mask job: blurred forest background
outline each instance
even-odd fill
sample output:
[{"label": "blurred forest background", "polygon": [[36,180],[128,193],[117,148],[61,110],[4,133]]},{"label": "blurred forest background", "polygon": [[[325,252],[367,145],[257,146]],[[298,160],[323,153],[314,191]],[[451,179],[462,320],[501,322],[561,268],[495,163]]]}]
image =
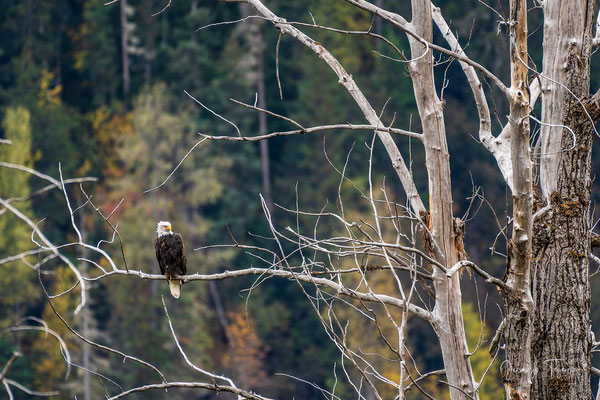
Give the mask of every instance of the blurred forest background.
[{"label": "blurred forest background", "polygon": [[[301,208],[309,212],[335,206],[341,169],[351,151],[342,193],[351,213],[368,217],[370,207],[359,195],[368,186],[368,132],[342,131],[269,140],[268,159],[258,143],[205,142],[196,149],[166,185],[146,195],[142,192],[161,183],[200,137],[196,134],[236,135],[232,127],[196,104],[183,90],[238,125],[245,136],[259,134],[259,118],[256,112],[231,103],[230,97],[253,105],[258,88],[264,84],[266,107],[308,126],[338,123],[364,123],[351,99],[325,64],[289,37],[280,39],[279,62],[283,100],[278,97],[275,50],[279,32],[269,24],[243,23],[196,29],[216,22],[239,19],[249,12],[239,5],[201,0],[176,0],[160,15],[167,0],[130,0],[105,6],[102,1],[64,0],[2,1],[0,20],[0,137],[11,140],[13,145],[0,145],[0,161],[24,165],[57,178],[59,161],[65,178],[95,176],[100,181],[83,185],[104,213],[125,199],[110,221],[119,226],[128,264],[151,274],[159,271],[153,248],[157,220],[169,220],[186,241],[189,273],[206,273],[251,266],[257,261],[241,251],[192,250],[210,244],[232,243],[230,232],[239,242],[254,244],[268,231],[258,193],[285,207],[295,208],[296,194]],[[186,284],[178,302],[166,297],[175,328],[191,360],[209,370],[230,375],[240,387],[278,398],[316,399],[322,395],[312,386],[275,373],[290,374],[330,389],[340,368],[339,355],[295,282],[270,279],[248,293],[254,278]],[[85,346],[71,335],[48,307],[32,267],[42,258],[34,256],[0,265],[0,366],[17,350],[24,354],[10,370],[9,377],[35,390],[61,390],[60,398],[104,398],[103,385],[98,378],[75,368],[65,380],[66,367],[55,339],[40,332],[3,332],[26,315],[41,318],[65,338],[77,364],[111,377],[124,387],[156,382],[155,373]],[[168,376],[183,380],[194,378],[173,343],[162,308],[161,295],[168,295],[167,283],[118,276],[91,283],[89,305],[74,317],[77,294],[56,300],[60,310],[82,334],[158,365]],[[444,91],[456,217],[467,213],[474,187],[479,187],[503,224],[510,195],[491,156],[474,137],[479,125],[472,97],[458,64],[440,58],[438,89],[445,75],[450,82]],[[385,106],[383,120],[397,127],[419,129],[407,68],[372,51],[393,55],[375,39],[302,28],[337,56],[379,111]],[[507,81],[508,40],[494,13],[475,0],[436,2],[473,58]],[[296,1],[270,0],[266,4],[289,21],[312,22],[347,30],[368,30],[372,17],[340,1],[307,0]],[[489,251],[498,229],[492,208],[476,201],[467,216],[466,250],[470,258],[497,277],[503,276],[505,259]],[[465,320],[471,348],[476,347],[482,319],[486,337],[496,330],[500,315],[497,291],[463,274]],[[61,244],[75,239],[62,194],[56,190],[14,204],[40,225],[51,241]],[[7,212],[0,213],[0,259],[36,247],[31,241],[31,229]],[[425,371],[443,366],[433,332],[421,320],[411,320],[410,339],[412,354]],[[44,181],[7,168],[0,168],[0,198],[21,197],[46,185]],[[374,180],[380,185],[385,175],[388,193],[400,202],[405,201],[384,149],[377,144],[374,159]],[[77,213],[77,222],[88,242],[110,239],[111,230],[89,207]],[[54,294],[67,289],[76,281],[64,265],[57,261],[44,265],[43,279]],[[412,156],[415,179],[422,189],[427,183],[420,146],[396,137],[406,155]],[[134,398],[216,398],[216,394],[196,389],[146,392]],[[533,10],[530,14],[530,51],[533,62],[540,68],[541,18]],[[377,335],[354,326],[351,339],[366,351],[377,351]],[[404,34],[376,20],[372,28],[406,50]],[[296,225],[295,216],[275,207],[274,217],[278,226]],[[409,16],[409,2],[378,0],[379,4]],[[502,398],[493,373],[481,399]],[[473,362],[477,377],[483,373],[489,360],[485,347]],[[268,131],[289,130],[295,127],[279,119],[267,117]],[[500,101],[492,105],[500,122],[505,122],[507,105]],[[76,184],[69,188],[73,203],[85,202]],[[109,243],[103,247],[119,261],[120,247]],[[78,250],[69,254],[80,268],[90,268],[76,260],[86,255]],[[600,309],[593,303],[593,326],[600,324]],[[491,5],[506,16],[506,3],[500,0]],[[429,391],[444,397],[444,388],[429,384]],[[270,193],[262,176],[268,160]],[[335,393],[344,399],[344,384],[338,383]],[[596,68],[592,88],[600,83],[600,69]],[[597,297],[599,278],[593,277],[593,296]],[[390,375],[397,374],[395,363],[387,363]],[[600,165],[596,150],[594,172]],[[18,398],[29,398],[15,388]]]}]

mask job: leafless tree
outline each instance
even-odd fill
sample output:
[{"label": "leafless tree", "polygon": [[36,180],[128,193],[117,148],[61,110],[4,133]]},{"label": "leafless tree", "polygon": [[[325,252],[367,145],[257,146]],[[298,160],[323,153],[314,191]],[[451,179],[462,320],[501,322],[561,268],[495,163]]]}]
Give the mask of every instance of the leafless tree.
[{"label": "leafless tree", "polygon": [[[501,23],[508,29],[511,80],[509,86],[467,54],[437,7],[428,0],[411,0],[412,21],[366,0],[345,0],[350,4],[368,12],[406,34],[411,50],[407,57],[378,30],[350,31],[315,23],[293,22],[275,14],[261,0],[240,0],[253,7],[255,13],[226,24],[258,19],[272,23],[281,36],[289,36],[316,54],[336,75],[339,83],[353,99],[368,123],[363,125],[344,123],[308,127],[256,104],[234,103],[286,121],[295,129],[244,137],[235,123],[211,111],[236,129],[232,136],[217,136],[203,133],[201,143],[205,140],[251,142],[277,137],[340,129],[371,131],[368,193],[361,194],[372,214],[358,221],[348,217],[340,191],[337,212],[287,209],[298,218],[314,218],[313,233],[302,233],[300,226],[281,228],[273,223],[270,207],[261,199],[274,250],[235,242],[229,246],[251,252],[262,266],[232,269],[212,274],[194,274],[181,277],[185,282],[217,280],[255,275],[259,285],[267,276],[294,280],[313,307],[331,341],[338,347],[345,378],[361,398],[385,398],[382,387],[393,391],[397,399],[405,399],[407,390],[416,388],[431,398],[418,383],[431,375],[444,375],[452,400],[478,399],[481,385],[473,375],[462,315],[461,270],[467,269],[499,289],[504,300],[504,317],[489,347],[494,358],[502,348],[504,360],[501,376],[508,399],[590,399],[591,348],[597,345],[590,331],[589,259],[598,261],[591,252],[592,235],[589,214],[591,181],[590,160],[594,126],[600,116],[600,92],[590,94],[590,57],[599,40],[593,37],[594,2],[579,0],[547,0],[533,4],[545,16],[542,71],[530,66],[527,45],[527,1],[510,0],[510,17]],[[493,155],[512,195],[506,276],[501,280],[467,259],[462,246],[464,222],[453,215],[451,179],[443,100],[434,78],[435,57],[439,53],[459,62],[476,102],[480,143]],[[390,47],[409,69],[422,132],[418,133],[386,125],[350,74],[326,47],[306,34],[302,28],[323,29],[343,34],[372,36]],[[128,268],[98,245],[85,243],[76,222],[63,174],[60,182],[50,181],[63,192],[77,241],[53,245],[43,234],[41,227],[2,198],[0,205],[30,225],[38,251],[51,253],[65,261],[77,277],[82,297],[76,312],[85,305],[87,282],[118,276],[161,281],[165,276],[144,273],[141,268]],[[378,329],[389,350],[397,357],[400,378],[393,382],[378,369],[371,356],[352,348],[345,323],[335,311],[338,304],[348,306]],[[419,371],[407,347],[407,320],[411,314],[428,322],[437,334],[444,363],[444,371]],[[134,357],[123,355],[156,371],[163,382],[122,391],[111,398],[121,398],[132,392],[178,386],[230,391],[243,398],[264,398],[236,387],[231,379],[214,375],[190,363],[172,330],[174,340],[189,366],[212,382],[168,382],[156,367]],[[371,168],[375,139],[383,144],[407,198],[405,203],[389,198],[387,190],[372,181]],[[393,137],[397,135],[409,136],[423,145],[428,181],[428,197],[418,192],[410,170]],[[481,83],[482,77],[491,82],[511,107],[507,122],[501,132],[493,133],[488,97]],[[63,249],[75,246],[88,249],[91,271],[84,275],[61,254]],[[373,287],[371,271],[383,272],[394,285],[394,294],[381,293]],[[320,237],[319,224],[326,220],[339,226],[339,236]],[[541,120],[531,113],[541,93]],[[444,45],[433,42],[434,24],[445,41]],[[542,127],[535,139],[530,133],[531,120]],[[112,214],[103,217],[113,231],[113,241],[118,232],[110,221]],[[393,325],[394,339],[383,329],[385,322]],[[86,193],[86,205],[100,212]],[[96,260],[104,259],[110,267],[104,268]],[[105,351],[119,351],[94,343]],[[339,179],[347,180],[342,168]],[[210,111],[199,99],[192,99]],[[322,388],[332,398],[334,393]],[[74,332],[81,340],[90,341]]]}]

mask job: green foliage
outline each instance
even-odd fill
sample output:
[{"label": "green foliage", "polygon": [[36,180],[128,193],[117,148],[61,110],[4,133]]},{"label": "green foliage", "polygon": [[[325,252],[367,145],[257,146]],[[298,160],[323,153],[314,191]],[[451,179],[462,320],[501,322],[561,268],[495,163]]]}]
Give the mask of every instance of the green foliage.
[{"label": "green foliage", "polygon": [[[33,165],[33,160],[31,154],[31,148],[32,142],[30,114],[28,110],[22,107],[15,107],[6,109],[2,124],[5,139],[12,141],[11,145],[2,145],[0,148],[0,156],[2,161],[31,168]],[[24,173],[17,174],[11,173],[12,170],[2,168],[0,171],[2,178],[0,181],[0,196],[5,199],[11,196],[25,196],[28,192],[28,175]]]},{"label": "green foliage", "polygon": [[[14,351],[24,352],[24,348],[29,345],[28,341],[33,337],[36,338],[36,333],[30,334],[19,333],[11,338],[9,335],[0,336],[0,364],[4,366],[12,356]],[[24,357],[19,357],[12,366],[7,375],[8,378],[16,381],[26,386],[31,386],[35,378],[35,372],[32,366],[32,361],[35,362],[35,359],[26,354]]]},{"label": "green foliage", "polygon": [[[29,266],[35,264],[36,255],[4,264],[0,266],[3,272],[0,276],[0,292],[12,294],[8,296],[2,296],[0,300],[0,323],[7,318],[22,316],[39,296],[39,292],[36,284],[36,274]],[[0,145],[0,157],[1,161],[32,168],[33,160],[30,152],[32,142],[30,114],[27,109],[21,107],[7,108],[2,123],[5,138],[12,141],[12,145]],[[35,247],[30,239],[31,229],[16,216],[10,212],[5,212],[0,217],[0,229],[3,233],[0,237],[0,259],[5,257],[22,253]],[[30,193],[29,177],[27,173],[4,167],[0,167],[0,197],[5,200],[25,196]],[[31,217],[31,203],[27,201],[12,202],[13,206],[26,215]]]},{"label": "green foliage", "polygon": [[487,341],[490,336],[489,330],[485,324],[479,318],[479,316],[472,303],[463,303],[462,306],[464,323],[468,346],[470,351],[478,350],[471,356],[471,363],[476,381],[479,382],[484,377],[480,390],[480,400],[490,400],[499,399],[504,396],[504,390],[498,380],[499,367],[500,363],[497,358],[492,364],[492,359],[488,351]]},{"label": "green foliage", "polygon": [[83,20],[79,28],[73,31],[73,39],[75,47],[73,68],[81,74],[83,79],[82,86],[86,86],[91,94],[91,106],[98,107],[109,104],[113,101],[118,100],[117,93],[119,86],[119,65],[116,61],[120,58],[119,47],[120,36],[118,31],[119,7],[107,7],[101,2],[83,2]]},{"label": "green foliage", "polygon": [[[51,390],[61,386],[65,382],[67,367],[56,337],[40,333],[37,341],[33,342],[32,351],[33,355],[40,361],[35,365],[35,386],[41,390]],[[76,350],[75,338],[65,325],[59,320],[49,303],[45,303],[41,318],[47,323],[49,328],[56,332],[66,343],[70,351]],[[61,293],[70,289],[76,282],[72,273],[67,266],[61,266],[55,269],[52,280],[44,279],[50,293]],[[67,295],[52,300],[53,306],[60,315],[65,316],[71,314],[78,301],[79,290],[75,289]]]}]

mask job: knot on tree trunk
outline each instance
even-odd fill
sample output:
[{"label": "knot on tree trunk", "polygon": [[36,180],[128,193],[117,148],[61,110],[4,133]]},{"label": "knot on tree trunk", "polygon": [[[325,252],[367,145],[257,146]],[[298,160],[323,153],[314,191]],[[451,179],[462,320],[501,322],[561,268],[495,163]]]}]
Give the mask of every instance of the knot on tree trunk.
[{"label": "knot on tree trunk", "polygon": [[508,388],[509,398],[511,400],[523,400],[526,398],[514,387],[518,385],[518,381],[517,377],[515,377],[513,372],[508,368],[503,367],[499,374],[499,378],[502,383]]},{"label": "knot on tree trunk", "polygon": [[[464,245],[465,223],[462,219],[458,218],[454,218],[453,223],[454,245],[458,261],[468,260],[468,257]],[[470,269],[466,270],[471,278],[471,273]]]},{"label": "knot on tree trunk", "polygon": [[593,234],[591,238],[591,247],[594,248],[599,248],[600,246],[600,235],[596,234]]},{"label": "knot on tree trunk", "polygon": [[421,219],[426,228],[422,228],[423,234],[423,239],[424,247],[432,258],[434,256],[432,240],[430,234],[433,229],[430,212],[425,210],[421,210],[420,215]]},{"label": "knot on tree trunk", "polygon": [[524,396],[518,391],[516,389],[512,389],[511,387],[510,395],[510,399],[513,400],[524,400]]}]

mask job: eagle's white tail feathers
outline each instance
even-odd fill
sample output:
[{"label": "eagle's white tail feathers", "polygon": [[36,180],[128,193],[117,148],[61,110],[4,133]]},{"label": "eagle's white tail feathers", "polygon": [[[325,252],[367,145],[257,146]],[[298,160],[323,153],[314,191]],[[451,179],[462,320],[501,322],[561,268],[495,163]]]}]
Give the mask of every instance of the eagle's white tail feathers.
[{"label": "eagle's white tail feathers", "polygon": [[178,298],[180,297],[181,289],[181,280],[168,280],[169,287],[171,293],[174,298]]}]

